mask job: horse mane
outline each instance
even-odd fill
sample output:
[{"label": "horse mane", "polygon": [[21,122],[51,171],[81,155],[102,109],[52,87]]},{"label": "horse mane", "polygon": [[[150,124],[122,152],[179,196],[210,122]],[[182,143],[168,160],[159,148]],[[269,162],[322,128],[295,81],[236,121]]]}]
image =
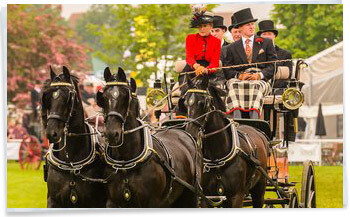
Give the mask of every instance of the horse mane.
[{"label": "horse mane", "polygon": [[224,101],[221,99],[220,94],[218,88],[212,85],[209,85],[208,88],[208,90],[213,99],[213,103],[215,108],[224,112],[226,111],[226,107]]}]

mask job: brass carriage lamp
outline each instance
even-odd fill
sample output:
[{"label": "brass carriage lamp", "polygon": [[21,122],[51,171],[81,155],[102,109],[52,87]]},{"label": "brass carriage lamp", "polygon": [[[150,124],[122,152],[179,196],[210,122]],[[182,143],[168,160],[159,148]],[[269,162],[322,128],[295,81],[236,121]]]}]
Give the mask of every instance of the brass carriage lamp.
[{"label": "brass carriage lamp", "polygon": [[302,105],[304,100],[304,96],[302,92],[296,88],[293,87],[291,88],[286,89],[282,95],[282,100],[283,104],[287,109],[292,110],[298,109]]}]

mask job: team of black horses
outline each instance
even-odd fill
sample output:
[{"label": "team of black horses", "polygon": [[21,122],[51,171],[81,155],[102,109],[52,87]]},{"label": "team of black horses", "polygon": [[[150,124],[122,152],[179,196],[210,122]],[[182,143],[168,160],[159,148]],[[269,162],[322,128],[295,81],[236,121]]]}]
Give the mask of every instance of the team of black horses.
[{"label": "team of black horses", "polygon": [[45,83],[42,93],[42,120],[46,135],[51,144],[50,149],[46,156],[44,175],[48,190],[47,199],[47,208],[67,207],[88,207],[92,208],[109,207],[211,207],[215,206],[228,207],[242,207],[244,199],[247,195],[251,196],[253,207],[263,207],[266,179],[256,165],[266,171],[268,154],[268,139],[262,132],[250,126],[238,125],[224,114],[225,106],[216,89],[210,85],[206,77],[187,81],[189,89],[185,96],[185,102],[188,112],[188,118],[181,127],[167,127],[153,128],[140,120],[140,107],[136,92],[136,82],[132,78],[128,81],[123,69],[119,68],[117,73],[113,74],[108,67],[104,70],[105,87],[96,94],[97,105],[102,108],[104,119],[104,128],[102,134],[86,122],[78,85],[78,78],[71,74],[65,65],[61,73],[57,75],[50,66],[50,78]]}]

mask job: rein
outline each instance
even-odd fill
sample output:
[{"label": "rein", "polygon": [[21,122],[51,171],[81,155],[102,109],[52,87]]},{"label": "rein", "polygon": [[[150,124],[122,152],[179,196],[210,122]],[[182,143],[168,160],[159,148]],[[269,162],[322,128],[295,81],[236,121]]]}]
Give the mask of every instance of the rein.
[{"label": "rein", "polygon": [[[214,68],[209,68],[207,69],[214,70],[227,69],[232,68],[236,68],[248,66],[255,66],[263,64],[268,64],[286,62],[290,62],[294,60],[292,59],[286,59],[284,60],[269,61],[254,63],[240,64],[238,65],[226,66]],[[191,74],[195,73],[195,71],[190,71],[188,72],[184,72],[180,73],[180,75]]]}]

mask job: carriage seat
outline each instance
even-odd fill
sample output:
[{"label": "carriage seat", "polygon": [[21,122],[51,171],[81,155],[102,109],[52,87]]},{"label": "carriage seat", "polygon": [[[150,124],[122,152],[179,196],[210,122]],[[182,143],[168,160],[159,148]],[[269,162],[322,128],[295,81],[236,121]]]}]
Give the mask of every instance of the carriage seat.
[{"label": "carriage seat", "polygon": [[[291,73],[288,67],[286,66],[279,66],[275,75],[275,82],[283,82],[283,88],[287,88],[286,83],[287,85],[287,82],[290,78]],[[269,95],[264,97],[264,105],[268,104],[269,105],[278,104],[282,103],[282,95]],[[286,81],[284,82],[282,81]],[[278,87],[280,88],[282,87]]]},{"label": "carriage seat", "polygon": [[290,77],[291,73],[289,69],[289,67],[285,66],[279,66],[277,69],[277,71],[275,75],[275,79],[278,80],[288,80]]}]

